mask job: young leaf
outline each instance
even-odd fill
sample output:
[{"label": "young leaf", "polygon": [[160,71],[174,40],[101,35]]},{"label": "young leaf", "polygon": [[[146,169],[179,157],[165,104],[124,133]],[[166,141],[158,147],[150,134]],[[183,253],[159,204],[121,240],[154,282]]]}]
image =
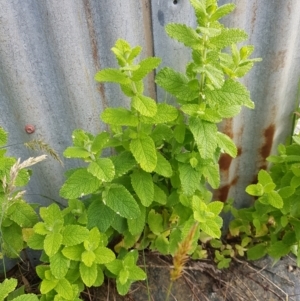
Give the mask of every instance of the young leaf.
[{"label": "young leaf", "polygon": [[152,98],[144,96],[145,95],[137,95],[133,97],[131,102],[131,106],[138,111],[141,115],[145,116],[152,117],[156,114],[157,110],[157,106],[155,102]]},{"label": "young leaf", "polygon": [[189,163],[187,164],[179,163],[179,174],[182,187],[183,191],[186,195],[193,195],[194,192],[199,188],[201,176],[201,173],[193,168]]},{"label": "young leaf", "polygon": [[132,195],[130,193],[123,185],[117,184],[110,184],[103,193],[103,202],[108,206],[114,211],[121,216],[129,219],[133,218],[137,218],[140,214],[140,211],[136,201]]},{"label": "young leaf", "polygon": [[55,290],[61,297],[66,299],[67,300],[73,300],[73,290],[72,286],[68,280],[63,278],[64,279],[59,279],[56,286],[55,285]]},{"label": "young leaf", "polygon": [[212,188],[216,189],[218,188],[220,184],[220,180],[219,165],[217,164],[208,164],[203,167],[203,174]]},{"label": "young leaf", "polygon": [[132,76],[131,79],[136,82],[141,80],[150,72],[154,69],[158,67],[161,62],[161,59],[157,57],[149,57],[139,62],[139,66],[141,66],[137,70],[132,72]]},{"label": "young leaf", "polygon": [[58,251],[61,245],[63,237],[60,233],[50,233],[45,237],[44,244],[44,249],[45,253],[49,256],[51,256],[55,255]]},{"label": "young leaf", "polygon": [[63,153],[64,157],[69,158],[88,158],[90,156],[90,152],[85,149],[86,148],[75,146],[71,147],[68,147]]},{"label": "young leaf", "polygon": [[214,219],[207,219],[205,223],[200,223],[200,227],[202,231],[203,231],[207,234],[214,238],[220,238],[221,236],[221,232],[220,227],[218,223],[216,223]]},{"label": "young leaf", "polygon": [[220,132],[217,132],[217,142],[218,146],[222,149],[228,154],[232,157],[235,158],[237,154],[237,150],[236,146],[232,140],[231,139],[231,138],[224,134]]},{"label": "young leaf", "polygon": [[283,207],[283,200],[278,192],[274,191],[270,191],[272,192],[267,193],[268,203],[274,207],[279,209]]},{"label": "young leaf", "polygon": [[194,29],[185,25],[186,24],[169,23],[165,28],[166,31],[169,36],[174,39],[184,44],[185,46],[190,47],[194,49],[200,49],[203,47],[201,41],[201,39],[197,33]]},{"label": "young leaf", "polygon": [[259,183],[257,184],[253,184],[249,185],[246,187],[246,191],[249,195],[256,196],[262,196],[264,192],[263,186]]},{"label": "young leaf", "polygon": [[94,251],[95,257],[95,263],[100,264],[106,264],[112,262],[115,258],[115,254],[109,249],[105,247],[99,247]]},{"label": "young leaf", "polygon": [[148,207],[153,201],[154,193],[154,189],[153,180],[151,174],[148,173],[143,170],[135,170],[131,175],[131,183],[133,188],[140,200],[143,205],[143,206]]},{"label": "young leaf", "polygon": [[88,226],[87,224],[88,229],[93,229],[91,228],[96,227],[102,232],[106,232],[106,231],[111,225],[113,221],[115,216],[115,212],[107,206],[100,200],[96,200],[92,202],[88,208],[87,214],[88,216]]},{"label": "young leaf", "polygon": [[121,108],[106,108],[102,113],[100,117],[101,117],[102,121],[108,124],[114,125],[117,126],[132,126],[134,127],[138,125],[138,118],[130,111],[124,108],[119,107]]},{"label": "young leaf", "polygon": [[241,30],[242,29],[230,28],[223,28],[221,34],[215,37],[210,38],[209,42],[211,47],[212,46],[218,48],[216,49],[221,49],[236,43],[241,42],[247,39],[249,37],[248,36],[245,31]]},{"label": "young leaf", "polygon": [[110,136],[109,133],[106,132],[102,132],[96,136],[93,142],[91,147],[91,151],[94,153],[96,153],[100,151],[104,148],[106,144],[109,140]]},{"label": "young leaf", "polygon": [[161,214],[155,212],[154,209],[151,209],[148,215],[148,223],[149,227],[154,234],[159,235],[164,231],[163,224],[163,218]]},{"label": "young leaf", "polygon": [[130,150],[133,155],[142,168],[144,170],[148,172],[152,172],[155,168],[157,164],[157,155],[155,146],[154,142],[151,137],[147,136],[143,138],[132,139],[130,143]]},{"label": "young leaf", "polygon": [[82,280],[87,287],[91,287],[95,282],[97,278],[97,273],[98,273],[97,269],[97,265],[95,263],[91,266],[90,267],[86,266],[82,261],[79,266],[79,269]]},{"label": "young leaf", "polygon": [[0,128],[0,147],[1,147],[7,144],[7,139],[8,135],[6,131],[1,127]]},{"label": "young leaf", "polygon": [[136,165],[136,162],[131,152],[127,151],[124,151],[116,156],[114,156],[110,157],[115,167],[115,176],[118,177],[119,177],[125,174],[130,170]]},{"label": "young leaf", "polygon": [[110,68],[106,68],[108,69],[104,69],[96,73],[94,79],[99,82],[112,82],[122,84],[129,84],[130,82],[129,78],[126,75],[126,74],[119,70]]},{"label": "young leaf", "polygon": [[205,92],[208,102],[213,104],[213,105],[217,104],[221,106],[226,106],[243,105],[250,108],[254,108],[254,104],[251,100],[249,91],[240,83],[229,79],[225,81],[225,82],[221,89],[211,90],[206,90]]},{"label": "young leaf", "polygon": [[140,117],[141,122],[148,124],[158,124],[165,123],[173,121],[177,118],[178,114],[178,110],[174,107],[165,103],[161,103],[157,104],[157,113],[153,117],[141,116]]},{"label": "young leaf", "polygon": [[101,181],[90,173],[85,168],[81,168],[72,173],[72,174],[66,181],[63,185],[60,191],[60,196],[67,199],[73,199],[79,197],[95,192],[101,185]]},{"label": "young leaf", "polygon": [[[8,209],[11,209],[7,212],[9,213],[9,218],[17,223],[17,224],[23,228],[27,228],[31,227],[38,222],[38,217],[36,213],[32,207],[28,204],[21,200],[17,200],[19,201],[15,201],[13,205]],[[9,212],[12,210],[13,208],[13,212]]]},{"label": "young leaf", "polygon": [[212,15],[210,18],[211,23],[212,22],[216,21],[225,16],[231,12],[235,9],[235,5],[233,3],[230,3],[223,5],[219,7],[218,8]]},{"label": "young leaf", "polygon": [[79,244],[83,242],[88,236],[89,232],[87,228],[83,226],[75,225],[66,225],[62,232],[63,237],[62,244],[66,246],[71,246]]},{"label": "young leaf", "polygon": [[168,178],[172,176],[173,173],[171,165],[167,159],[159,152],[157,152],[157,164],[154,170],[154,172],[156,172],[158,174]]},{"label": "young leaf", "polygon": [[[17,280],[13,278],[9,279],[7,278],[1,283],[0,284],[0,300],[3,301],[4,301],[6,297],[7,297],[10,292],[14,291],[17,285]],[[0,128],[0,132],[2,130],[1,126]]]},{"label": "young leaf", "polygon": [[141,212],[140,216],[134,219],[131,219],[127,220],[128,227],[129,231],[133,236],[141,234],[145,226],[146,212],[146,208],[142,205],[140,205],[140,212]]},{"label": "young leaf", "polygon": [[74,261],[81,261],[81,256],[85,249],[84,248],[82,244],[73,246],[68,247],[64,247],[62,250],[62,253],[65,257]]},{"label": "young leaf", "polygon": [[190,89],[189,84],[189,80],[185,75],[175,71],[168,67],[164,67],[166,68],[161,69],[157,75],[155,81],[155,82],[165,90],[171,94],[175,96],[181,100],[188,101],[186,102],[191,101],[195,99],[199,96],[199,91]]},{"label": "young leaf", "polygon": [[273,182],[272,178],[268,172],[264,170],[260,170],[258,174],[258,179],[259,183],[263,185],[264,186],[269,185],[267,184],[273,183]]},{"label": "young leaf", "polygon": [[100,180],[100,181],[105,182],[109,182],[113,180],[115,173],[115,168],[112,161],[108,158],[100,158],[95,161],[90,163],[87,169],[87,171]]},{"label": "young leaf", "polygon": [[206,159],[209,158],[213,157],[214,154],[217,147],[217,126],[213,123],[208,122],[204,121],[197,117],[190,117],[189,122],[190,129],[193,135],[198,147],[199,152],[202,158]]},{"label": "young leaf", "polygon": [[56,277],[58,279],[63,279],[67,273],[69,269],[70,260],[64,256],[61,252],[57,252],[57,253],[49,258],[50,262],[50,268],[52,275]]}]

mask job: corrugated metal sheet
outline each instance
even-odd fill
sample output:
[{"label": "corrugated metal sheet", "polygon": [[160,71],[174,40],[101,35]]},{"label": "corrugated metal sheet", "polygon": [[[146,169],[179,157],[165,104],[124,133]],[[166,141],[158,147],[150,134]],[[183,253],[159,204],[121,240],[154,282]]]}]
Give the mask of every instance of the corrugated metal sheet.
[{"label": "corrugated metal sheet", "polygon": [[[178,22],[194,25],[195,21],[193,11],[188,0],[40,0],[10,0],[0,2],[0,123],[10,134],[9,144],[21,143],[8,148],[9,153],[24,159],[33,154],[23,147],[22,143],[35,138],[42,138],[61,154],[65,148],[71,144],[71,133],[76,127],[96,133],[105,127],[99,120],[99,114],[107,106],[128,106],[128,100],[122,96],[117,86],[97,84],[93,78],[97,70],[116,64],[110,49],[118,38],[125,38],[133,45],[139,44],[144,48],[143,57],[154,54],[163,58],[163,64],[182,71],[190,55],[182,45],[168,38],[164,31],[164,25],[170,22]],[[235,0],[237,8],[233,14],[223,21],[228,25],[245,29],[249,35],[249,43],[254,44],[256,48],[254,56],[263,58],[263,62],[257,64],[244,81],[250,90],[256,106],[254,111],[244,109],[238,118],[226,121],[222,126],[223,131],[234,138],[239,148],[239,156],[235,161],[223,155],[221,162],[223,184],[215,196],[223,200],[230,196],[234,197],[239,206],[245,206],[249,201],[244,193],[245,186],[254,181],[258,168],[266,168],[265,159],[286,136],[291,131],[291,115],[294,109],[298,82],[300,74],[300,1],[296,0]],[[50,159],[34,168],[34,174],[28,189],[27,200],[44,204],[48,202],[41,194],[59,201],[58,193],[59,189],[64,180],[63,171],[75,165],[73,160],[64,160],[65,169],[54,160]],[[148,78],[146,85],[148,95],[155,97],[156,92],[152,77]],[[33,124],[37,130],[29,136],[24,130],[25,124]],[[168,97],[158,88],[158,101]],[[218,4],[228,3],[232,1],[222,0]]]}]

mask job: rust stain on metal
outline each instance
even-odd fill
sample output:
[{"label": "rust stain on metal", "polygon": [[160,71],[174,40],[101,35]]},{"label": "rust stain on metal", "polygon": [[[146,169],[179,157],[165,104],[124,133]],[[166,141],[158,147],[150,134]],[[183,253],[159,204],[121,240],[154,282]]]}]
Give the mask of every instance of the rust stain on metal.
[{"label": "rust stain on metal", "polygon": [[271,72],[274,72],[279,70],[280,69],[284,68],[285,64],[287,50],[281,50],[277,52],[276,55],[274,55],[272,62],[271,68]]},{"label": "rust stain on metal", "polygon": [[221,155],[219,161],[219,165],[221,170],[224,171],[228,171],[230,167],[232,161],[232,157],[229,155],[225,153]]},{"label": "rust stain on metal", "polygon": [[[91,7],[89,0],[83,0],[83,5],[84,5],[87,22],[88,29],[91,42],[92,54],[93,60],[97,71],[101,69],[101,66],[98,54],[98,48],[96,36],[96,31],[95,31],[93,19]],[[105,89],[103,84],[102,83],[98,83],[97,85],[97,89],[101,96],[103,101],[104,107],[107,107],[107,103],[105,93]]]},{"label": "rust stain on metal", "polygon": [[238,176],[234,178],[230,183],[225,185],[221,187],[216,191],[214,195],[215,195],[215,199],[220,200],[218,201],[225,202],[227,200],[230,188],[236,184],[238,180]]},{"label": "rust stain on metal", "polygon": [[269,156],[272,148],[273,141],[275,130],[275,126],[274,124],[270,124],[264,131],[264,135],[265,141],[261,148],[260,149],[259,153],[260,153],[262,161],[265,162],[267,157]]},{"label": "rust stain on metal", "polygon": [[[150,0],[143,0],[142,3],[143,28],[144,30],[145,43],[146,49],[144,49],[147,57],[153,56],[154,52],[152,29],[151,5]],[[154,72],[152,72],[147,76],[148,86],[149,96],[153,98],[154,99],[156,99],[156,90],[154,80]]]},{"label": "rust stain on metal", "polygon": [[227,135],[232,139],[234,135],[233,134],[233,129],[232,131],[233,125],[233,119],[231,118],[229,119],[227,119],[223,122],[222,127],[222,132]]}]

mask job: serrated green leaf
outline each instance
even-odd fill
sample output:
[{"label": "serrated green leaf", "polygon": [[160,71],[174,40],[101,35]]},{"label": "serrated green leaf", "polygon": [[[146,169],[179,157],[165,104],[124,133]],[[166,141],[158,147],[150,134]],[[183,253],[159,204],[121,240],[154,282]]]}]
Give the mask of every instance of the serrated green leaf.
[{"label": "serrated green leaf", "polygon": [[199,90],[196,90],[190,89],[189,84],[189,80],[185,75],[175,71],[168,67],[164,67],[166,68],[161,69],[157,75],[156,76],[155,82],[160,86],[166,91],[175,96],[181,100],[187,101],[191,101],[198,97],[199,95]]},{"label": "serrated green leaf", "polygon": [[218,8],[215,12],[211,15],[210,20],[212,22],[216,21],[225,16],[231,12],[235,9],[235,5],[233,3],[230,3],[223,5],[219,7]]},{"label": "serrated green leaf", "polygon": [[117,285],[117,289],[118,293],[122,296],[126,295],[129,291],[131,285],[131,281],[129,280],[125,283],[123,285],[117,277],[117,282],[116,280]]},{"label": "serrated green leaf", "polygon": [[147,277],[146,273],[139,267],[134,265],[135,266],[131,266],[129,270],[129,279],[132,280],[136,281],[141,280],[145,280]]},{"label": "serrated green leaf", "polygon": [[46,279],[43,279],[40,286],[40,290],[42,294],[46,294],[52,290],[58,285],[56,284],[60,281],[57,279],[50,280]]},{"label": "serrated green leaf", "polygon": [[64,256],[61,252],[57,252],[57,253],[49,258],[50,262],[50,269],[52,274],[58,279],[60,279],[64,278],[68,271],[69,270],[70,260]]},{"label": "serrated green leaf", "polygon": [[29,294],[21,295],[17,297],[12,299],[12,301],[37,301],[39,300],[37,296],[37,295],[31,293]]},{"label": "serrated green leaf", "polygon": [[251,100],[249,91],[239,82],[229,79],[225,81],[225,82],[221,89],[209,90],[205,90],[205,94],[209,103],[213,106],[218,104],[220,106],[230,106],[243,105],[250,108],[254,109],[254,104]]},{"label": "serrated green leaf", "polygon": [[229,106],[224,104],[220,106],[219,106],[217,110],[218,113],[224,118],[230,118],[235,116],[239,114],[241,110],[241,106],[239,105],[231,105]]},{"label": "serrated green leaf", "polygon": [[[3,301],[8,295],[11,292],[16,288],[17,284],[17,280],[13,278],[9,279],[6,278],[1,284],[0,282],[0,300]],[[0,130],[2,129],[1,127]]]},{"label": "serrated green leaf", "polygon": [[157,110],[157,106],[155,101],[152,98],[144,96],[145,95],[137,95],[133,97],[131,101],[131,106],[138,111],[141,115],[145,116],[152,117],[156,114]]},{"label": "serrated green leaf", "polygon": [[215,215],[219,215],[221,212],[224,206],[224,203],[219,201],[214,201],[210,203],[207,205],[207,209],[208,208],[211,213],[212,211]]},{"label": "serrated green leaf", "polygon": [[282,258],[281,257],[289,254],[291,246],[288,244],[286,244],[282,241],[278,241],[276,242],[271,244],[269,248],[268,249],[268,254],[272,257],[276,259]]},{"label": "serrated green leaf", "polygon": [[134,219],[127,220],[128,228],[129,231],[133,236],[141,234],[144,229],[145,225],[146,213],[146,208],[142,205],[139,206],[141,212],[140,216]]},{"label": "serrated green leaf", "polygon": [[44,241],[45,237],[46,236],[35,233],[34,234],[30,236],[27,242],[28,245],[31,249],[36,250],[42,250],[44,246]]},{"label": "serrated green leaf", "polygon": [[154,189],[153,180],[151,174],[148,173],[143,170],[139,169],[134,171],[131,175],[131,183],[133,188],[135,192],[139,198],[142,204],[146,207],[151,206],[149,205],[153,202],[154,194]]},{"label": "serrated green leaf", "polygon": [[63,237],[62,244],[66,246],[71,246],[79,244],[83,242],[88,236],[89,232],[87,228],[82,226],[76,225],[66,225],[62,232]]},{"label": "serrated green leaf", "polygon": [[114,156],[110,157],[115,167],[115,177],[119,177],[125,174],[130,170],[136,165],[136,162],[131,152],[127,151],[124,151],[116,156]]},{"label": "serrated green leaf", "polygon": [[63,153],[64,157],[69,158],[88,158],[90,156],[90,152],[85,149],[86,148],[74,146],[72,147],[68,147]]},{"label": "serrated green leaf", "polygon": [[67,300],[74,300],[72,284],[71,286],[70,282],[66,279],[60,279],[57,283],[56,287],[55,285],[55,290],[59,295]]},{"label": "serrated green leaf", "polygon": [[217,126],[213,123],[201,120],[200,118],[194,117],[190,117],[189,122],[189,126],[192,133],[197,144],[198,149],[201,156],[201,157],[205,159],[213,157],[216,149],[217,147]]},{"label": "serrated green leaf", "polygon": [[94,200],[88,208],[87,214],[88,216],[88,228],[90,229],[96,226],[101,232],[106,232],[106,231],[111,225],[114,219],[115,215],[114,211],[107,206],[100,200]]},{"label": "serrated green leaf", "polygon": [[67,199],[72,199],[86,195],[95,192],[101,185],[101,181],[90,173],[85,168],[81,168],[72,173],[72,174],[65,182],[60,190],[60,196]]},{"label": "serrated green leaf", "polygon": [[164,231],[163,222],[163,218],[161,214],[157,213],[156,213],[154,209],[151,209],[148,215],[148,224],[150,229],[154,234],[159,235]]},{"label": "serrated green leaf", "polygon": [[214,238],[220,238],[221,236],[221,231],[220,226],[216,223],[214,219],[208,219],[204,222],[206,223],[200,223],[200,229],[210,236]]},{"label": "serrated green leaf", "polygon": [[147,136],[142,138],[132,139],[130,143],[130,150],[133,155],[138,163],[139,163],[142,169],[148,172],[152,172],[155,168],[157,164],[157,155],[155,146],[154,142],[151,137]]},{"label": "serrated green leaf", "polygon": [[117,259],[115,259],[115,260],[105,265],[108,270],[112,273],[117,276],[119,274],[123,267],[123,264],[121,260]]},{"label": "serrated green leaf", "polygon": [[44,249],[45,253],[49,256],[51,256],[55,255],[58,251],[62,243],[63,238],[62,234],[58,233],[51,233],[47,235],[46,236],[44,242]]},{"label": "serrated green leaf", "polygon": [[7,144],[7,140],[8,136],[7,132],[1,127],[0,128],[0,147],[1,147]]},{"label": "serrated green leaf", "polygon": [[204,165],[202,170],[203,174],[212,188],[217,189],[220,185],[220,178],[219,165],[217,164],[208,164]]},{"label": "serrated green leaf", "polygon": [[174,39],[184,44],[185,46],[190,47],[194,49],[201,49],[202,47],[201,39],[197,33],[194,29],[184,24],[170,23],[164,28],[169,36]]},{"label": "serrated green leaf", "polygon": [[202,73],[205,73],[208,78],[211,82],[213,86],[217,89],[219,89],[223,86],[224,82],[224,75],[223,71],[216,67],[211,64],[206,64],[196,69],[195,71]]},{"label": "serrated green leaf", "polygon": [[62,250],[62,254],[67,258],[76,261],[81,261],[81,255],[84,251],[85,250],[82,244],[78,245],[76,245],[68,247],[64,247]]},{"label": "serrated green leaf", "polygon": [[149,57],[139,62],[139,66],[141,66],[137,70],[132,72],[132,77],[130,78],[134,81],[139,81],[141,80],[149,73],[154,69],[158,67],[161,62],[161,59],[157,57]]},{"label": "serrated green leaf", "polygon": [[217,132],[217,143],[219,147],[220,148],[222,149],[228,154],[232,157],[235,158],[237,155],[237,150],[236,146],[229,136],[226,135],[220,132]]},{"label": "serrated green leaf", "polygon": [[161,143],[162,143],[163,140],[168,141],[173,138],[173,132],[171,128],[168,125],[164,124],[158,124],[153,130],[151,134],[151,136],[154,141],[157,145]]},{"label": "serrated green leaf", "polygon": [[12,258],[18,258],[21,251],[24,247],[24,243],[22,233],[22,228],[13,222],[9,227],[1,227],[2,245],[2,250],[1,250],[7,257]]},{"label": "serrated green leaf", "polygon": [[160,103],[158,104],[157,105],[157,113],[153,117],[141,116],[140,118],[141,122],[145,123],[146,124],[158,124],[165,123],[173,121],[177,118],[178,114],[178,110],[174,107],[165,103]]},{"label": "serrated green leaf", "polygon": [[179,175],[183,191],[186,195],[193,195],[195,191],[199,188],[200,184],[201,176],[201,172],[200,172],[196,170],[189,164],[187,164],[179,163]]},{"label": "serrated green leaf", "polygon": [[91,287],[93,285],[97,278],[97,273],[98,273],[96,264],[93,264],[91,267],[87,267],[82,261],[79,266],[79,269],[82,280],[87,287]]},{"label": "serrated green leaf", "polygon": [[96,153],[100,151],[104,148],[106,144],[109,140],[110,136],[109,133],[105,132],[102,132],[95,137],[93,142],[91,146],[91,151],[94,153]]},{"label": "serrated green leaf", "polygon": [[100,181],[105,182],[109,182],[113,180],[115,173],[115,168],[113,162],[108,158],[100,158],[95,161],[90,163],[87,169],[87,171],[100,180]]},{"label": "serrated green leaf", "polygon": [[95,260],[95,256],[96,257],[94,252],[90,250],[85,250],[81,255],[81,260],[87,267],[91,267]]},{"label": "serrated green leaf", "polygon": [[176,125],[174,129],[173,133],[175,140],[179,143],[183,143],[183,142],[185,138],[186,128],[185,124],[178,124],[180,125]]},{"label": "serrated green leaf", "polygon": [[121,108],[107,108],[102,112],[101,116],[100,116],[103,122],[113,125],[118,126],[132,126],[134,127],[138,125],[138,118],[130,111],[124,108],[119,107]]},{"label": "serrated green leaf", "polygon": [[108,69],[104,69],[96,73],[94,79],[99,82],[110,82],[122,84],[128,84],[130,83],[130,79],[126,76],[126,74],[119,70],[110,68],[106,68]]},{"label": "serrated green leaf", "polygon": [[210,45],[215,47],[218,49],[222,49],[233,44],[247,40],[248,36],[246,32],[240,29],[232,28],[223,28],[221,34],[215,37],[210,38],[209,41]]},{"label": "serrated green leaf", "polygon": [[127,189],[123,186],[119,184],[111,184],[111,185],[107,187],[105,191],[103,193],[103,202],[114,211],[121,216],[129,219],[133,218],[137,218],[140,214],[140,211],[136,201],[134,198]]},{"label": "serrated green leaf", "polygon": [[94,251],[95,255],[95,263],[100,264],[106,264],[112,262],[115,258],[115,254],[109,249],[105,247],[99,247]]},{"label": "serrated green leaf", "polygon": [[[28,204],[21,200],[19,200],[14,202],[14,204],[10,206],[9,211],[8,209],[9,218],[14,221],[20,226],[24,228],[26,228],[33,227],[38,221],[38,217],[36,213],[32,207]],[[12,208],[14,210],[11,212]]]},{"label": "serrated green leaf", "polygon": [[173,173],[171,165],[169,162],[161,153],[157,152],[157,164],[154,170],[154,172],[156,172],[158,174],[168,178],[172,176]]},{"label": "serrated green leaf", "polygon": [[264,192],[263,186],[259,183],[257,184],[253,184],[249,185],[246,187],[246,191],[249,195],[256,196],[262,196]]},{"label": "serrated green leaf", "polygon": [[274,207],[279,209],[283,207],[283,201],[280,195],[277,191],[272,191],[266,194],[268,199],[268,203]]},{"label": "serrated green leaf", "polygon": [[155,183],[154,186],[154,201],[160,204],[165,205],[167,202],[167,196],[165,192],[158,186]]},{"label": "serrated green leaf", "polygon": [[63,216],[61,211],[58,205],[54,203],[47,207],[41,207],[40,210],[40,215],[47,225],[52,227],[59,222],[62,224],[63,224]]},{"label": "serrated green leaf", "polygon": [[267,184],[273,183],[273,182],[272,178],[268,172],[264,170],[260,170],[258,174],[258,179],[259,183],[263,185],[264,186],[269,185]]}]

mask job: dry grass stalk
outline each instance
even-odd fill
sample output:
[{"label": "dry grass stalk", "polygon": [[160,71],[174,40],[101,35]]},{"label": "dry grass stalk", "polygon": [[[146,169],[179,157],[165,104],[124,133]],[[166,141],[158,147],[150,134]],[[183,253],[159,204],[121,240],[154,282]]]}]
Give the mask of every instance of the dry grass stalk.
[{"label": "dry grass stalk", "polygon": [[189,258],[188,254],[191,249],[192,245],[193,238],[197,228],[198,224],[199,223],[195,223],[190,230],[187,236],[183,242],[179,244],[178,248],[173,258],[173,268],[170,273],[170,277],[171,281],[174,281],[181,277],[181,276],[183,272],[185,263],[187,262]]},{"label": "dry grass stalk", "polygon": [[53,158],[56,160],[63,166],[63,163],[60,158],[56,151],[52,148],[46,143],[43,140],[39,139],[34,139],[24,144],[26,147],[32,150],[36,150],[38,149],[43,151],[47,153]]}]

